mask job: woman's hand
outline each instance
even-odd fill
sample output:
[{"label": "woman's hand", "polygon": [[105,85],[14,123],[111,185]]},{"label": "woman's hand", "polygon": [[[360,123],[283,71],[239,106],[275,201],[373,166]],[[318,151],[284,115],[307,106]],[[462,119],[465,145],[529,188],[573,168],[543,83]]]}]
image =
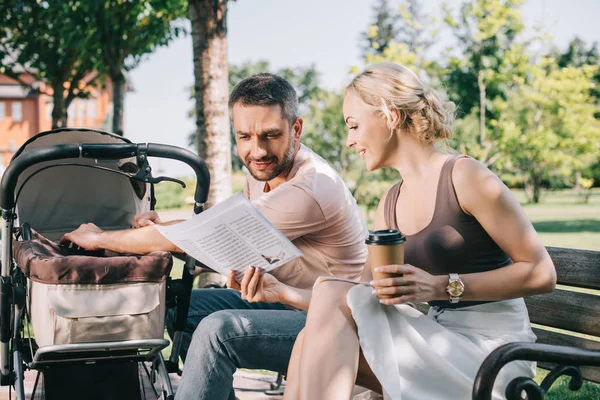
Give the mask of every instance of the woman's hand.
[{"label": "woman's hand", "polygon": [[[380,303],[389,305],[396,304],[402,304],[410,302],[426,302],[434,300],[447,300],[448,298],[445,288],[448,282],[448,277],[445,275],[432,275],[425,271],[409,264],[403,264],[399,265],[389,265],[376,268],[374,272],[397,274],[401,274],[402,276],[371,281],[371,284],[375,287],[374,292],[380,299]],[[392,298],[382,298],[381,295],[385,295]]]},{"label": "woman's hand", "polygon": [[263,273],[261,269],[257,267],[249,267],[245,273],[241,283],[238,283],[235,278],[235,274],[232,270],[227,281],[227,287],[233,289],[240,290],[242,299],[251,302],[261,302],[274,303],[282,301],[286,285],[277,280],[274,276],[268,273]]}]

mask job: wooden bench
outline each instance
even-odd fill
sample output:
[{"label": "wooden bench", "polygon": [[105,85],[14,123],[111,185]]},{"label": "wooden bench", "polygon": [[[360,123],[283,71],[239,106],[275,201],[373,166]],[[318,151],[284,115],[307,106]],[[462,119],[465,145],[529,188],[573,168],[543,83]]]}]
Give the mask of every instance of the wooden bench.
[{"label": "wooden bench", "polygon": [[594,251],[547,247],[556,268],[559,287],[552,293],[530,297],[525,299],[534,331],[538,338],[537,343],[513,343],[502,346],[489,355],[479,369],[473,389],[473,400],[490,400],[495,379],[502,366],[513,360],[522,360],[537,361],[540,367],[551,371],[540,385],[529,378],[523,377],[514,379],[507,388],[506,393],[507,400],[521,399],[521,392],[526,392],[529,400],[543,399],[553,382],[563,374],[571,377],[569,388],[574,391],[580,389],[584,380],[600,383],[600,346],[600,292],[592,292],[600,290],[600,251]]}]

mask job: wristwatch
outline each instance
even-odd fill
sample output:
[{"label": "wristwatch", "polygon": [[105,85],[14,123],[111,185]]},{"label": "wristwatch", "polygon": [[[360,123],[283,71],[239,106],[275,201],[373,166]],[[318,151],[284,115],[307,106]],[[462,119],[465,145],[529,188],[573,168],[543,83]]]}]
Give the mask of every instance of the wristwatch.
[{"label": "wristwatch", "polygon": [[462,296],[464,291],[465,286],[463,282],[460,278],[458,274],[452,272],[449,276],[449,282],[447,286],[446,285],[446,290],[450,297],[450,303],[458,303]]}]

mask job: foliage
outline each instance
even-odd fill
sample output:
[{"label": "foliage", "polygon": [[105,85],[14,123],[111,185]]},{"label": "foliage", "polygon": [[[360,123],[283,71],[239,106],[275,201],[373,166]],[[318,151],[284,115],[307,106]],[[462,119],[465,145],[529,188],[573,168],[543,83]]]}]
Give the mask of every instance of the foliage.
[{"label": "foliage", "polygon": [[472,0],[462,4],[457,16],[448,5],[444,5],[445,16],[444,21],[454,34],[461,52],[457,54],[451,49],[447,50],[449,61],[440,71],[440,80],[446,83],[450,99],[459,106],[459,116],[470,120],[468,126],[469,130],[460,130],[459,135],[463,151],[478,159],[486,165],[501,168],[503,155],[497,145],[500,138],[496,127],[503,111],[498,107],[517,85],[523,82],[527,73],[532,56],[529,51],[529,46],[538,38],[519,40],[524,28],[521,18],[520,9],[523,0]]},{"label": "foliage", "polygon": [[449,51],[451,57],[444,73],[451,99],[460,106],[465,114],[469,114],[474,107],[478,107],[479,91],[478,78],[482,75],[486,87],[487,97],[492,99],[503,94],[502,85],[512,75],[507,71],[499,76],[495,74],[502,66],[514,68],[515,64],[506,60],[512,58],[516,61],[520,59],[514,50],[515,39],[524,29],[520,13],[521,0],[473,0],[463,3],[456,17],[448,5],[444,3],[444,23],[451,29],[455,36],[461,53],[452,55]]},{"label": "foliage", "polygon": [[41,82],[46,82],[52,90],[43,92],[53,97],[53,127],[66,126],[68,107],[76,97],[89,97],[93,80],[108,75],[116,89],[114,120],[119,122],[113,129],[116,133],[121,131],[124,78],[123,72],[134,68],[145,54],[152,52],[157,46],[166,44],[181,31],[180,27],[170,25],[173,19],[185,16],[186,0],[146,0],[134,1],[114,0],[66,1],[6,0],[0,4],[0,14],[6,15],[4,27],[0,32],[0,57],[2,64],[0,71],[18,80],[24,85],[35,91],[39,90]]},{"label": "foliage", "polygon": [[593,117],[598,108],[590,98],[591,79],[597,69],[591,66],[558,68],[554,59],[547,58],[541,63],[533,67],[530,81],[521,85],[502,105],[503,114],[499,129],[502,139],[500,144],[506,154],[510,154],[510,161],[514,167],[525,175],[531,201],[536,202],[540,201],[540,190],[543,180],[553,175],[568,177],[593,163],[600,151],[600,122]]},{"label": "foliage", "polygon": [[[184,189],[178,184],[168,182],[155,185],[154,188],[156,200],[156,210],[165,209],[172,209],[181,208],[185,203],[185,198]],[[190,185],[193,187],[196,185]]]},{"label": "foliage", "polygon": [[600,187],[600,157],[595,163],[586,168],[582,171],[582,176],[585,178],[592,179],[594,182],[593,186],[596,187]]},{"label": "foliage", "polygon": [[[598,49],[598,44],[594,43],[588,48],[586,44],[582,39],[576,37],[570,42],[566,51],[561,54],[557,51],[554,52],[559,68],[570,66],[581,67],[586,65],[593,66],[600,66],[600,53]],[[600,102],[600,68],[598,68],[593,76],[594,86],[589,90],[596,103]],[[600,119],[600,113],[596,113],[595,117]]]},{"label": "foliage", "polygon": [[90,11],[90,21],[95,28],[93,32],[93,40],[99,49],[99,53],[102,62],[97,64],[97,69],[109,76],[112,82],[113,98],[114,105],[112,130],[116,133],[123,135],[122,122],[125,77],[124,72],[129,71],[136,67],[145,55],[153,52],[156,47],[166,45],[174,38],[184,31],[183,27],[171,23],[174,19],[186,17],[187,0],[143,0],[135,1],[113,0],[91,0],[87,2]]},{"label": "foliage", "polygon": [[[375,19],[363,34],[370,42],[372,47],[371,51],[364,51],[364,59],[367,64],[372,64],[387,61],[399,63],[407,66],[426,79],[431,79],[437,77],[438,62],[427,59],[425,55],[431,46],[435,43],[439,30],[436,19],[424,13],[420,0],[405,0],[399,4],[396,11],[392,13],[389,9],[386,0],[375,6]],[[440,83],[432,82],[434,86]]]},{"label": "foliage", "polygon": [[[54,108],[52,114],[52,127],[66,127],[68,107],[76,97],[85,97],[89,95],[90,86],[83,83],[83,79],[93,69],[97,62],[98,48],[93,41],[94,27],[89,21],[87,3],[75,0],[56,1],[16,0],[6,0],[0,3],[0,15],[4,15],[3,27],[0,31],[0,72],[16,79],[34,93],[43,89],[43,93],[53,97]],[[45,81],[51,90],[44,90],[39,81]]]},{"label": "foliage", "polygon": [[362,51],[365,58],[369,55],[379,54],[383,54],[391,43],[395,40],[399,33],[399,29],[397,25],[398,14],[390,7],[389,0],[378,0],[372,8],[374,16],[374,21],[370,25],[367,30],[361,34],[362,38]]},{"label": "foliage", "polygon": [[582,178],[581,177],[580,182],[581,187],[579,193],[580,201],[585,204],[589,203],[590,198],[592,194],[592,190],[594,183],[594,179]]},{"label": "foliage", "polygon": [[[388,38],[383,50],[380,42],[373,41],[373,51],[365,52],[365,62],[395,61],[414,68],[430,87],[446,86],[450,97],[458,106],[455,136],[450,145],[462,153],[471,155],[499,173],[504,173],[504,181],[517,185],[524,184],[530,194],[530,201],[539,202],[541,186],[569,187],[574,177],[581,172],[589,178],[593,170],[590,165],[598,161],[600,128],[594,118],[598,113],[596,93],[598,72],[598,52],[595,45],[588,48],[582,41],[575,39],[563,55],[556,51],[554,57],[541,57],[535,50],[535,45],[547,43],[550,39],[540,31],[531,38],[524,38],[521,11],[522,0],[468,0],[456,10],[444,4],[444,25],[454,33],[456,45],[446,49],[445,56],[448,60],[445,64],[427,58],[427,40],[418,48],[414,44],[423,32],[436,32],[440,29],[434,20],[426,21],[418,2],[406,1],[401,4],[395,20],[377,18],[367,31],[379,39],[381,21],[404,29],[402,35],[397,28],[393,38]],[[378,16],[390,14],[385,9],[381,9]]]}]

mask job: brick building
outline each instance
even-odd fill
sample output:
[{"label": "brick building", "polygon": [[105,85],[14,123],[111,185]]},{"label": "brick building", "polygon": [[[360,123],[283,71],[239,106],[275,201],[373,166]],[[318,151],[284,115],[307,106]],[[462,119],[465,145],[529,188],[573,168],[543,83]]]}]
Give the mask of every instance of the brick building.
[{"label": "brick building", "polygon": [[[28,89],[15,80],[5,75],[0,74],[0,174],[8,164],[13,153],[29,138],[42,131],[50,130],[52,126],[52,112],[53,106],[52,97],[40,93],[52,91],[41,82],[36,84],[37,90]],[[105,88],[94,89],[89,99],[74,99],[68,110],[68,116],[67,127],[79,127],[98,128],[110,130],[112,114],[112,102],[110,86],[107,84]]]}]

